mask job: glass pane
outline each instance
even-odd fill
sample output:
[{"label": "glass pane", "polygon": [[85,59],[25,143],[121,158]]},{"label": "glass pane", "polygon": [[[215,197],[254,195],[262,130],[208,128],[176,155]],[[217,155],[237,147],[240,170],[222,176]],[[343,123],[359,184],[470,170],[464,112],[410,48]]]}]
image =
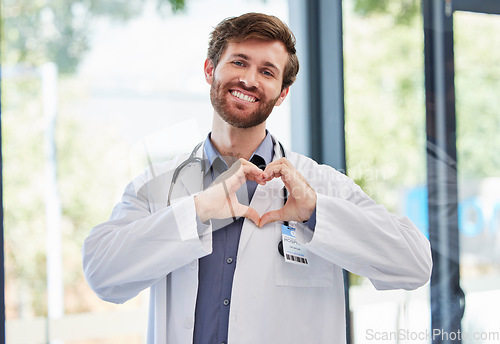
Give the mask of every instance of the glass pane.
[{"label": "glass pane", "polygon": [[[204,78],[203,69],[210,30],[222,19],[248,12],[263,12],[276,15],[287,21],[288,5],[286,0],[208,0],[185,0],[185,11],[173,13],[170,4],[183,1],[58,1],[2,0],[2,111],[4,174],[7,343],[45,343],[60,339],[66,343],[143,343],[145,338],[148,300],[147,291],[121,306],[100,301],[86,283],[82,273],[81,251],[82,243],[92,227],[106,220],[128,182],[148,165],[148,156],[155,162],[192,149],[210,131],[212,115],[208,87]],[[268,127],[286,146],[290,145],[289,105],[286,100],[271,117]]]},{"label": "glass pane", "polygon": [[[459,213],[461,284],[466,296],[466,305],[461,328],[471,336],[462,343],[494,343],[500,340],[498,329],[498,310],[500,306],[500,137],[500,63],[500,17],[493,15],[458,12],[454,15],[455,45],[455,69],[457,132],[457,150],[459,186]],[[483,338],[473,338],[472,334],[479,334]]]},{"label": "glass pane", "polygon": [[[425,128],[423,48],[423,33],[421,12],[418,1],[407,7],[400,2],[354,1],[344,1],[344,38],[347,171],[349,176],[355,179],[372,198],[398,215],[410,217],[422,232],[427,233],[426,167],[425,156]],[[426,335],[430,329],[429,285],[410,292],[400,290],[377,292],[368,280],[352,275],[350,291],[354,343],[427,343]]]}]

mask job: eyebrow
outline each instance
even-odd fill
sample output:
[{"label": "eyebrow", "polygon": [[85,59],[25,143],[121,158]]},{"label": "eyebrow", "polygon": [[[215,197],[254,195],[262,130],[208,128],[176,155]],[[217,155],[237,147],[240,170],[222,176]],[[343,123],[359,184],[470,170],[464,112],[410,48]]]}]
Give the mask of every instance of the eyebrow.
[{"label": "eyebrow", "polygon": [[[276,65],[271,62],[266,62],[265,61],[264,66],[274,69],[279,72],[282,71]],[[249,61],[250,59],[248,56],[242,53],[237,53],[230,55],[234,57],[239,57],[245,60]]]}]

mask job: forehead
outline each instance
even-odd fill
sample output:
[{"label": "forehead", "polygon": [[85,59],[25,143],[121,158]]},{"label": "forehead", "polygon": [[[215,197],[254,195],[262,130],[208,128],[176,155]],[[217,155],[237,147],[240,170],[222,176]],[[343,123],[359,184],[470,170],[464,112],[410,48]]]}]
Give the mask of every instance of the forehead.
[{"label": "forehead", "polygon": [[221,57],[222,59],[240,56],[244,56],[252,62],[259,64],[267,64],[271,63],[283,71],[288,60],[288,53],[283,42],[275,40],[269,41],[253,39],[249,39],[241,42],[229,42],[226,47]]}]

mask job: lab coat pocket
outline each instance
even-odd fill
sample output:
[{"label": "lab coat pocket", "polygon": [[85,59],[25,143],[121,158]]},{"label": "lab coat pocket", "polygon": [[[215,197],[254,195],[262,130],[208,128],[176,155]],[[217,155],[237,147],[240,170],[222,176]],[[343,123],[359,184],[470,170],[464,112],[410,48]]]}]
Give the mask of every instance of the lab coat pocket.
[{"label": "lab coat pocket", "polygon": [[[277,252],[275,256],[276,262],[275,260],[276,285],[279,286],[302,287],[333,287],[334,273],[334,265],[309,251],[308,254],[308,260],[309,264],[306,266],[290,263],[285,261],[284,257]],[[279,232],[281,237],[281,224],[274,229]]]}]

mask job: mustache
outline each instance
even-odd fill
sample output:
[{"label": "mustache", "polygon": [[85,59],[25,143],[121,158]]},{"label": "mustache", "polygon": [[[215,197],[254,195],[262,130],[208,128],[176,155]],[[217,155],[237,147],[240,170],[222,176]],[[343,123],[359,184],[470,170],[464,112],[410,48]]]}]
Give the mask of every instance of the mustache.
[{"label": "mustache", "polygon": [[227,85],[227,90],[231,89],[232,88],[237,87],[249,92],[257,94],[259,99],[261,98],[261,94],[258,88],[255,86],[248,87],[246,84],[240,81],[239,82],[235,82]]}]

